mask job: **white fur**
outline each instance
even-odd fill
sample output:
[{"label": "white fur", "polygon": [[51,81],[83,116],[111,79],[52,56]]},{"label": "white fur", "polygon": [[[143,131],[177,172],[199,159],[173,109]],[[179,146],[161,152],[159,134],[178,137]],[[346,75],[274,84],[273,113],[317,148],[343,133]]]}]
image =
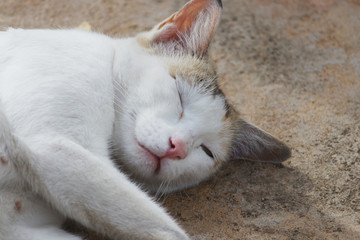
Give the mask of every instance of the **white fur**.
[{"label": "white fur", "polygon": [[[0,117],[1,145],[0,154],[9,162],[0,164],[0,239],[67,239],[80,239],[59,229],[64,217],[70,217],[86,226],[113,238],[140,239],[188,239],[185,233],[166,212],[117,169],[110,157],[110,147],[118,154],[120,165],[150,190],[169,191],[193,185],[212,174],[216,170],[215,162],[202,151],[200,144],[206,144],[218,157],[224,157],[221,148],[222,140],[217,140],[223,127],[221,120],[225,114],[223,98],[207,94],[201,86],[190,86],[178,76],[176,80],[171,77],[162,57],[150,54],[138,45],[134,38],[116,40],[97,34],[71,30],[10,30],[0,33],[0,94],[2,106]],[[168,147],[170,137],[179,137],[185,140],[189,153],[184,160],[163,159],[159,172],[155,173],[156,167],[139,143],[161,156]],[[178,91],[182,94],[183,103],[180,102]],[[180,119],[182,110],[185,115]]]}]

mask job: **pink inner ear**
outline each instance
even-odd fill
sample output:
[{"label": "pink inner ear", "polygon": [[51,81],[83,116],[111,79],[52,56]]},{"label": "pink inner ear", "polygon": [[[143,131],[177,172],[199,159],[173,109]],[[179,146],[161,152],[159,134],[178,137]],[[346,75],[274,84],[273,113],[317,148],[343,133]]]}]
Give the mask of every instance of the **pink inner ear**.
[{"label": "pink inner ear", "polygon": [[[179,35],[189,33],[191,28],[197,20],[200,13],[207,8],[212,4],[218,4],[213,0],[193,0],[187,4],[179,11],[170,16],[169,18],[159,25],[158,30],[162,31],[154,40],[155,43],[165,43],[172,42],[181,40]],[[219,11],[213,13],[212,20],[212,25],[208,31],[208,36],[202,36],[208,38],[202,41],[203,45],[198,46],[197,53],[204,53],[207,49],[211,39],[212,34],[215,28],[219,14]],[[213,9],[218,9],[217,7]]]}]

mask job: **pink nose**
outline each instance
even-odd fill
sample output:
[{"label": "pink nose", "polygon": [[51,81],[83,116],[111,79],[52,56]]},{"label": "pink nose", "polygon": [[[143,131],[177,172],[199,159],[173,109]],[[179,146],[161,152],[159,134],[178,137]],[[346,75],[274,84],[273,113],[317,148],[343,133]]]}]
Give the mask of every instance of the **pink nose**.
[{"label": "pink nose", "polygon": [[170,158],[174,159],[175,158],[184,159],[187,155],[188,154],[185,142],[179,138],[169,138],[170,146],[165,155],[160,158]]}]

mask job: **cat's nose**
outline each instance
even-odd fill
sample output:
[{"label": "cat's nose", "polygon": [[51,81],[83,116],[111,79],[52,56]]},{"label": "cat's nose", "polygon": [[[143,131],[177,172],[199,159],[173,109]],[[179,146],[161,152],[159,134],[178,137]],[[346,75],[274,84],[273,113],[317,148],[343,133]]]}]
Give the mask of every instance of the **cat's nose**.
[{"label": "cat's nose", "polygon": [[169,148],[165,154],[165,155],[160,158],[182,159],[186,158],[186,157],[188,153],[187,149],[186,144],[182,139],[178,138],[170,138],[169,141]]}]

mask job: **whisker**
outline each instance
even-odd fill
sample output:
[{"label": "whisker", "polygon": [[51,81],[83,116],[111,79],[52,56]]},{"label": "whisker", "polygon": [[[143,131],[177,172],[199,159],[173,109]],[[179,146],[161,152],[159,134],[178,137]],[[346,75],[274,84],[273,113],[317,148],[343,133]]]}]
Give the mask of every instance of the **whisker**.
[{"label": "whisker", "polygon": [[156,201],[158,201],[160,199],[161,195],[161,190],[164,184],[164,181],[162,181],[156,192],[155,197]]}]

